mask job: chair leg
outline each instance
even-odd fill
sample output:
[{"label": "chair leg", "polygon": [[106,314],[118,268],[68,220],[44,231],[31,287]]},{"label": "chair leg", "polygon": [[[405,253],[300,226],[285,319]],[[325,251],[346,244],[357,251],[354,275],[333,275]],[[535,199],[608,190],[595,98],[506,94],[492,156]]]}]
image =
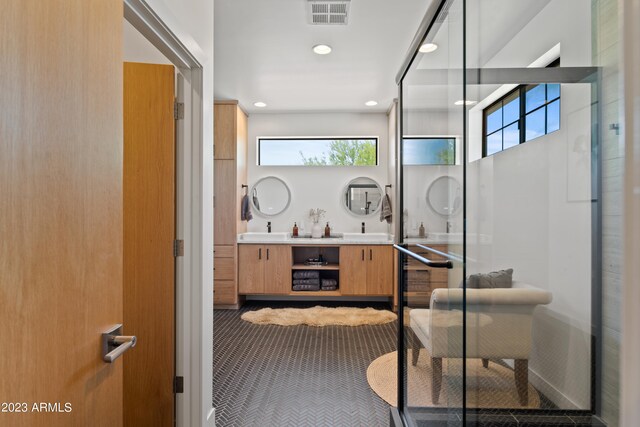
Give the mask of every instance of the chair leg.
[{"label": "chair leg", "polygon": [[521,405],[525,407],[528,403],[528,359],[516,359],[514,365],[515,381]]},{"label": "chair leg", "polygon": [[418,360],[419,356],[420,348],[419,344],[414,342],[412,349],[412,365],[415,366],[417,365]]},{"label": "chair leg", "polygon": [[442,381],[442,358],[431,357],[432,374],[432,403],[437,405],[439,398]]},{"label": "chair leg", "polygon": [[489,364],[489,359],[487,359],[483,358],[482,360],[482,364],[485,369],[488,368]]}]

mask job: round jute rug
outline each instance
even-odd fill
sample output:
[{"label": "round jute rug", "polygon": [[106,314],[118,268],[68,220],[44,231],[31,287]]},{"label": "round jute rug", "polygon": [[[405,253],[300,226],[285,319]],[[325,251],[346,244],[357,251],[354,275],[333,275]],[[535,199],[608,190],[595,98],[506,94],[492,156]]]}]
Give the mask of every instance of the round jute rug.
[{"label": "round jute rug", "polygon": [[[483,367],[480,359],[467,359],[467,406],[478,408],[497,408],[534,409],[540,407],[540,397],[535,388],[529,383],[529,398],[528,405],[523,407],[519,402],[514,377],[514,373],[511,369],[491,361],[488,368]],[[410,362],[411,358],[410,349],[407,354],[407,375],[408,389],[406,393],[408,406],[419,407],[461,407],[462,401],[462,359],[443,359],[443,370],[442,387],[437,405],[433,404],[431,390],[431,374],[430,358],[425,349],[421,349],[417,365],[413,366]],[[367,379],[370,386],[375,393],[392,406],[397,406],[397,352],[391,352],[377,358],[369,366],[367,370]]]}]

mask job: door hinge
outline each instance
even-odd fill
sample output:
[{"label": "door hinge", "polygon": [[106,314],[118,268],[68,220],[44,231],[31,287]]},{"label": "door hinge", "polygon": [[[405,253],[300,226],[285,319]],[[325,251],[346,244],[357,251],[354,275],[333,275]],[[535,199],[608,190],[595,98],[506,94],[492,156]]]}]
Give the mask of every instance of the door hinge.
[{"label": "door hinge", "polygon": [[174,104],[174,118],[175,120],[184,119],[184,103],[175,101]]},{"label": "door hinge", "polygon": [[183,256],[184,254],[184,241],[182,240],[174,240],[173,247],[173,253],[174,257]]},{"label": "door hinge", "polygon": [[174,394],[180,393],[184,393],[184,377],[180,376],[176,376],[175,378],[174,376]]}]

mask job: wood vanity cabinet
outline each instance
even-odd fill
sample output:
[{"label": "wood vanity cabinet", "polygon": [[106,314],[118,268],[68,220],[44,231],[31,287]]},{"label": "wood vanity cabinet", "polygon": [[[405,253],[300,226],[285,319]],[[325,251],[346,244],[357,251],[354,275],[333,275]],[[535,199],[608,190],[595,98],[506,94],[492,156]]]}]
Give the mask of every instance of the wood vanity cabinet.
[{"label": "wood vanity cabinet", "polygon": [[271,295],[286,294],[291,293],[291,274],[292,262],[291,247],[287,245],[264,245],[242,244],[238,246],[238,259],[239,267],[238,271],[239,289],[239,294],[267,294]]},{"label": "wood vanity cabinet", "polygon": [[340,289],[342,295],[352,295],[389,296],[393,295],[393,285],[394,281],[393,274],[393,248],[388,245],[343,245],[340,249]]},{"label": "wood vanity cabinet", "polygon": [[[405,262],[406,290],[405,295],[412,306],[421,306],[428,307],[430,303],[431,294],[435,288],[448,288],[449,270],[445,269],[429,267],[412,258],[407,258]],[[416,246],[411,246],[408,248],[416,253],[434,261],[445,261],[446,258]],[[428,246],[443,253],[448,253],[448,245],[436,244]]]},{"label": "wood vanity cabinet", "polygon": [[240,108],[237,101],[215,101],[214,110],[214,189],[215,193],[214,204],[214,305],[218,308],[238,308],[242,302],[238,295],[237,260],[236,256],[237,246],[236,240],[238,234],[246,231],[246,223],[240,220],[240,202],[242,195],[242,184],[246,184],[247,142],[247,116]]}]

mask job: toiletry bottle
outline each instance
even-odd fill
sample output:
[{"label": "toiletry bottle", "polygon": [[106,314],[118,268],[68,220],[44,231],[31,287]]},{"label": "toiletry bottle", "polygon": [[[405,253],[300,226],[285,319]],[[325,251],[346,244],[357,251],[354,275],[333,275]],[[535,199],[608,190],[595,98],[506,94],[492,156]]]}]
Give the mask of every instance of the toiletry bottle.
[{"label": "toiletry bottle", "polygon": [[329,238],[331,233],[331,231],[328,221],[325,227],[324,233],[324,237]]},{"label": "toiletry bottle", "polygon": [[298,237],[298,228],[297,223],[294,222],[293,230],[292,235],[294,237]]},{"label": "toiletry bottle", "polygon": [[419,237],[423,238],[424,236],[425,238],[425,228],[422,222],[421,223],[419,229]]}]

